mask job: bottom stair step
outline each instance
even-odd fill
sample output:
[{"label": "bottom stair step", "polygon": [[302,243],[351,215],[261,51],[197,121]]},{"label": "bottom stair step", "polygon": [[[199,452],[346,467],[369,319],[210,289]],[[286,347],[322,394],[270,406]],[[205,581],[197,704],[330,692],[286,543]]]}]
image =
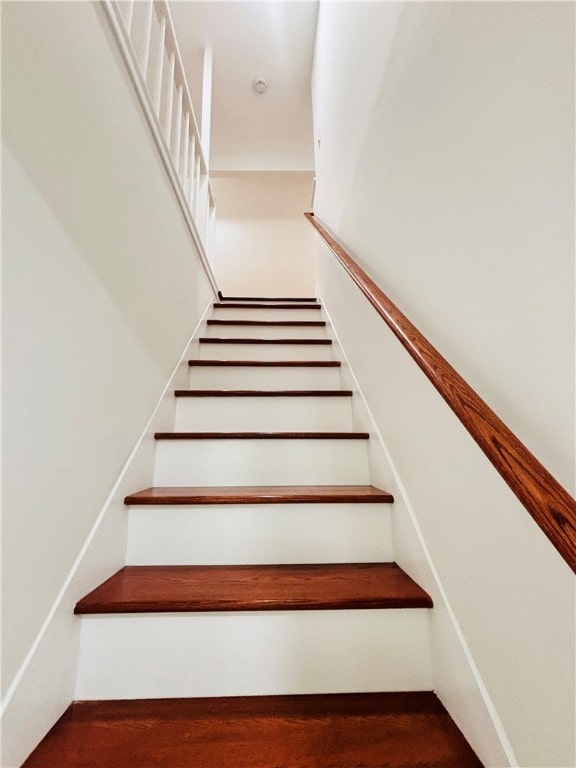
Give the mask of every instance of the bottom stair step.
[{"label": "bottom stair step", "polygon": [[481,768],[480,762],[434,693],[401,693],[146,700],[88,701],[73,703],[24,764],[24,768],[180,768],[414,768]]}]

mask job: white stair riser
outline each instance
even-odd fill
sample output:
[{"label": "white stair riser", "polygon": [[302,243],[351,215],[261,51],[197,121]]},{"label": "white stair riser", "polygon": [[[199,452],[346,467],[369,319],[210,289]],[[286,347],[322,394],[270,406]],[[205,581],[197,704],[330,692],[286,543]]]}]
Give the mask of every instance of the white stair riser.
[{"label": "white stair riser", "polygon": [[428,643],[427,609],[392,609],[386,610],[301,611],[239,613],[106,615],[82,617],[81,645],[75,699],[151,698],[323,693],[334,692],[432,690]]},{"label": "white stair riser", "polygon": [[199,440],[161,440],[157,442],[154,486],[236,485],[345,485],[370,484],[366,440],[328,439],[203,439]]},{"label": "white stair riser", "polygon": [[268,308],[215,308],[210,316],[214,319],[233,320],[283,321],[293,322],[296,321],[313,321],[326,320],[322,310],[294,309],[280,309]]},{"label": "white stair riser", "polygon": [[389,504],[348,504],[215,505],[165,506],[135,506],[130,508],[127,559],[128,565],[177,565],[334,563],[339,562],[389,562],[394,561]]},{"label": "white stair riser", "polygon": [[338,389],[341,385],[340,367],[323,368],[305,367],[251,367],[247,366],[217,367],[190,366],[189,385],[192,389],[293,389]]},{"label": "white stair riser", "polygon": [[256,338],[264,338],[268,339],[277,338],[326,338],[326,329],[322,327],[276,326],[245,326],[239,325],[235,326],[207,325],[206,334],[210,337]]},{"label": "white stair riser", "polygon": [[175,424],[175,431],[350,431],[352,427],[351,397],[333,396],[322,397],[304,396],[282,397],[242,397],[177,397]]},{"label": "white stair riser", "polygon": [[[231,344],[221,343],[215,344],[199,343],[199,359],[210,360],[268,360],[272,361],[279,360],[332,360],[332,345],[280,344]],[[225,338],[224,334],[221,338]]]}]

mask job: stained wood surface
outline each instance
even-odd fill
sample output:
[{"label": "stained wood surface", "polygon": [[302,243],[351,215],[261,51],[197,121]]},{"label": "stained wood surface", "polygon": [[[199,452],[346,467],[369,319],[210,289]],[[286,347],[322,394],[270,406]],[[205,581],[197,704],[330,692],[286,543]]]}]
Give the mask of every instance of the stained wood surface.
[{"label": "stained wood surface", "polygon": [[326,321],[269,321],[247,320],[230,320],[208,319],[206,325],[213,326],[254,326],[267,328],[268,327],[326,327]]},{"label": "stained wood surface", "polygon": [[269,309],[303,309],[320,311],[321,307],[321,304],[303,303],[271,303],[269,304],[257,302],[236,302],[228,301],[226,302],[215,302],[213,305],[214,308],[246,308]]},{"label": "stained wood surface", "polygon": [[158,432],[154,434],[156,440],[180,440],[203,439],[269,439],[273,440],[278,439],[314,439],[329,440],[334,439],[357,440],[365,440],[369,439],[369,433],[361,432]]},{"label": "stained wood surface", "polygon": [[129,505],[176,505],[267,504],[316,503],[393,503],[393,497],[390,493],[371,486],[217,486],[215,487],[159,487],[146,489],[127,496],[124,501]]},{"label": "stained wood surface", "polygon": [[354,260],[332,233],[311,214],[307,212],[307,217],[354,281],[460,420],[511,489],[541,528],[572,570],[576,572],[576,501],[558,482],[458,373],[394,304]]},{"label": "stained wood surface", "polygon": [[347,609],[360,608],[431,608],[432,601],[428,594],[394,563],[285,565],[149,566],[126,566],[82,599],[76,606],[75,614],[150,612],[180,612]]},{"label": "stained wood surface", "polygon": [[293,338],[271,339],[240,338],[232,337],[228,338],[206,337],[200,337],[198,342],[209,344],[241,344],[264,345],[320,345],[327,346],[332,344],[332,339],[311,339]]},{"label": "stained wood surface", "polygon": [[242,302],[246,301],[253,302],[307,302],[318,302],[317,298],[279,297],[249,297],[233,296],[225,297],[219,292],[219,297],[221,301],[227,301]]},{"label": "stained wood surface", "polygon": [[70,707],[22,768],[483,768],[481,764],[436,696],[429,692],[410,693],[338,694],[323,695],[76,702]]},{"label": "stained wood surface", "polygon": [[198,367],[202,366],[213,367],[286,367],[290,368],[299,367],[325,367],[329,368],[336,367],[341,367],[341,362],[332,360],[330,361],[261,361],[239,360],[203,360],[193,359],[188,361],[189,367]]},{"label": "stained wood surface", "polygon": [[353,393],[351,390],[216,390],[213,389],[209,390],[175,390],[175,397],[278,397],[351,397]]}]

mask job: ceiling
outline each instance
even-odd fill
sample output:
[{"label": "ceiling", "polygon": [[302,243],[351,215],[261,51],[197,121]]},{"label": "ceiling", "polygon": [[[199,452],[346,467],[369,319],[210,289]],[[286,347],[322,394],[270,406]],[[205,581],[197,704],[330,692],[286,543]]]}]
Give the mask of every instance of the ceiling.
[{"label": "ceiling", "polygon": [[[213,88],[212,101],[211,170],[312,170],[314,163],[310,83],[318,6],[317,0],[262,0],[254,2],[249,0],[198,2],[194,0],[173,0],[169,4],[198,120],[201,116],[201,89],[204,46],[211,45],[213,49]],[[264,77],[268,83],[268,91],[260,96],[252,87],[255,77]]]}]

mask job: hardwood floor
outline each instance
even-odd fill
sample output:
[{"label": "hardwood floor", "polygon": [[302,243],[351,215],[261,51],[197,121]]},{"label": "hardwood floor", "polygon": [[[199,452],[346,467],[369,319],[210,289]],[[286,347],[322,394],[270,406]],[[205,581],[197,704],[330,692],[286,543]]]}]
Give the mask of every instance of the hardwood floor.
[{"label": "hardwood floor", "polygon": [[481,764],[439,701],[433,693],[400,693],[364,694],[78,702],[70,707],[26,762],[23,768],[481,768]]}]

